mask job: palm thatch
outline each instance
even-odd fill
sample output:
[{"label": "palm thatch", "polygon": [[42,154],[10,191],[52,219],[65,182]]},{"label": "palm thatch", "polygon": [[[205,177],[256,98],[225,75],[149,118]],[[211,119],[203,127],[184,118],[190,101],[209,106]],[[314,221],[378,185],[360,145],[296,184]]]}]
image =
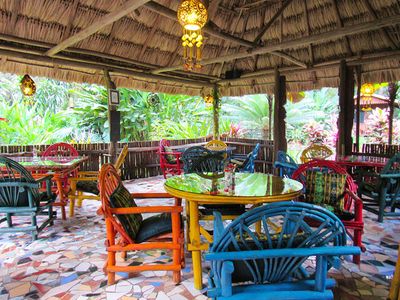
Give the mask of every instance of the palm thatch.
[{"label": "palm thatch", "polygon": [[[135,88],[143,90],[198,95],[218,84],[222,95],[237,95],[272,92],[275,70],[286,76],[288,91],[306,90],[326,86],[339,86],[339,61],[344,60],[351,66],[361,66],[362,80],[376,82],[400,80],[400,2],[396,0],[209,0],[209,21],[204,29],[205,41],[203,52],[203,67],[200,71],[188,72],[182,70],[181,27],[177,21],[176,14],[180,1],[88,0],[1,0],[0,5],[0,71],[49,77],[61,80],[104,84],[104,70],[108,70],[117,86]],[[230,70],[239,70],[240,78],[227,78]]]}]

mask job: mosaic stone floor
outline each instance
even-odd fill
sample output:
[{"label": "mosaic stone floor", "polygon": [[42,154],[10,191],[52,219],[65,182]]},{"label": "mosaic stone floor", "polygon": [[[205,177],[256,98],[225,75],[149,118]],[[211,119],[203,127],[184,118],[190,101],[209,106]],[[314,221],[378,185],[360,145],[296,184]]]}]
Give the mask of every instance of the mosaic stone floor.
[{"label": "mosaic stone floor", "polygon": [[[199,291],[193,289],[190,254],[186,253],[187,265],[183,272],[181,284],[175,285],[171,279],[171,274],[162,271],[152,272],[143,272],[129,279],[127,273],[118,273],[116,285],[107,286],[106,277],[102,270],[106,256],[104,245],[105,236],[103,219],[95,214],[99,203],[92,201],[86,201],[84,207],[76,209],[76,216],[65,221],[57,219],[54,226],[44,230],[37,241],[31,242],[30,235],[24,234],[9,234],[0,236],[0,300],[9,299],[105,299],[109,300],[148,299],[162,300],[167,299],[179,300],[188,299],[206,299],[205,290]],[[367,250],[362,256],[362,262],[359,267],[350,262],[350,258],[346,258],[340,271],[330,270],[330,276],[337,280],[337,286],[334,290],[335,299],[346,300],[371,299],[386,299],[397,256],[397,248],[400,241],[400,219],[389,219],[381,224],[375,222],[376,217],[365,212],[366,225],[363,240]],[[158,177],[125,183],[130,191],[154,191],[162,189],[162,179]],[[149,251],[145,254],[135,253],[129,257],[139,262],[151,260],[168,260],[168,256],[161,252]],[[157,203],[152,200],[152,206]],[[137,204],[144,205],[143,201]]]}]

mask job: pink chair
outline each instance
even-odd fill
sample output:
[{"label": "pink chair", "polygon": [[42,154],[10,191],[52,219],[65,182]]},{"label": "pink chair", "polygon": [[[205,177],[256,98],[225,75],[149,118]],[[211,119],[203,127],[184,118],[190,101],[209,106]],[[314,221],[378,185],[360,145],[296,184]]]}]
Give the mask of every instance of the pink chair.
[{"label": "pink chair", "polygon": [[175,152],[170,148],[170,144],[168,140],[162,139],[160,142],[158,151],[160,158],[160,167],[164,177],[165,179],[167,176],[167,174],[175,175],[179,175],[183,172],[183,168],[182,163],[180,160],[181,153],[179,152]]}]

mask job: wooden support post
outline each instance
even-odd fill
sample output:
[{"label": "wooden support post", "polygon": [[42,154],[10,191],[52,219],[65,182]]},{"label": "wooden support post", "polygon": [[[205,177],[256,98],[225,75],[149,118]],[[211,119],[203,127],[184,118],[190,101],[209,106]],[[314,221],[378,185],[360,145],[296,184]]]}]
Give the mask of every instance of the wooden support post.
[{"label": "wooden support post", "polygon": [[213,99],[214,97],[213,104],[213,121],[214,125],[213,130],[213,139],[219,140],[220,139],[219,126],[219,115],[220,105],[220,101],[218,93],[218,88],[216,87],[214,87],[213,92]]},{"label": "wooden support post", "polygon": [[278,70],[276,70],[275,73],[274,106],[274,122],[273,126],[274,154],[274,161],[277,156],[277,153],[279,150],[287,152],[286,127],[285,119],[286,117],[286,111],[284,106],[286,103],[286,80],[285,76],[281,76]]},{"label": "wooden support post", "polygon": [[340,76],[339,95],[339,109],[338,128],[337,155],[347,155],[351,154],[352,150],[352,131],[354,116],[354,75],[353,77],[354,70],[352,67],[348,67],[343,59],[340,63],[339,76]]},{"label": "wooden support post", "polygon": [[271,141],[272,139],[272,109],[273,101],[272,103],[273,98],[272,95],[267,95],[268,107],[268,140]]},{"label": "wooden support post", "polygon": [[360,106],[361,86],[361,66],[357,66],[356,69],[357,90],[357,94],[356,111],[356,152],[358,153],[360,149],[359,145],[360,135]]},{"label": "wooden support post", "polygon": [[394,109],[394,105],[396,97],[397,92],[399,88],[399,85],[395,82],[390,82],[388,87],[389,97],[389,111],[388,122],[389,126],[388,131],[388,143],[389,145],[392,144],[393,132],[393,121]]},{"label": "wooden support post", "polygon": [[[117,108],[109,103],[108,104],[108,115],[110,140],[109,149],[109,153],[111,157],[111,162],[115,162],[117,157],[117,144],[120,139],[120,112],[115,109]],[[115,90],[117,85],[112,81],[110,76],[108,70],[104,70],[104,76],[107,88],[109,94],[111,90]]]}]

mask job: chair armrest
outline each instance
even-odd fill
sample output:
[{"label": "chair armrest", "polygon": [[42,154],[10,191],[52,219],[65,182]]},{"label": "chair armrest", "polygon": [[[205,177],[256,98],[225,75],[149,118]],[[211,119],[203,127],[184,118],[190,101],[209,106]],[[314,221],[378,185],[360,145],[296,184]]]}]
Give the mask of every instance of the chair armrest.
[{"label": "chair armrest", "polygon": [[99,171],[79,171],[77,175],[78,177],[83,176],[97,177],[99,175]]},{"label": "chair armrest", "polygon": [[231,159],[241,159],[245,160],[247,158],[247,154],[232,154],[231,157]]},{"label": "chair armrest", "polygon": [[184,209],[180,206],[146,206],[144,207],[137,207],[117,208],[110,208],[110,212],[116,214],[131,214],[152,213],[181,213]]},{"label": "chair armrest", "polygon": [[143,193],[134,192],[130,194],[136,199],[140,199],[143,198],[143,199],[148,198],[175,198],[169,194],[170,193],[162,192],[157,192],[151,193],[147,192]]},{"label": "chair armrest", "polygon": [[73,177],[71,178],[68,179],[72,182],[85,181],[97,181],[98,179],[98,177]]},{"label": "chair armrest", "polygon": [[161,155],[172,155],[176,157],[178,159],[180,158],[182,153],[178,152],[160,152]]},{"label": "chair armrest", "polygon": [[32,174],[33,177],[37,183],[40,183],[46,181],[50,181],[52,179],[53,175],[49,175],[37,174]]},{"label": "chair armrest", "polygon": [[363,202],[360,197],[358,197],[355,193],[348,189],[346,189],[346,194],[354,201],[354,205],[355,221],[362,222],[363,220],[362,209],[363,211]]}]

